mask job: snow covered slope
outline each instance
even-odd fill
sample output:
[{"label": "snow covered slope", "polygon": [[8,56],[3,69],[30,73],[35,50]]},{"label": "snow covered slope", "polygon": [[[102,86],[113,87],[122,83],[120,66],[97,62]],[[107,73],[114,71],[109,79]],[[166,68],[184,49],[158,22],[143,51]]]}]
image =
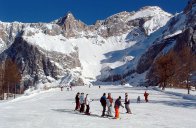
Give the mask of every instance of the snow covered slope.
[{"label": "snow covered slope", "polygon": [[[70,127],[75,128],[117,128],[171,128],[195,128],[196,124],[195,116],[196,110],[196,100],[186,100],[179,96],[162,92],[149,89],[148,91],[149,95],[149,103],[144,103],[143,94],[145,90],[144,88],[135,88],[119,86],[102,86],[100,90],[97,85],[90,88],[85,86],[83,87],[79,87],[73,88],[73,91],[60,91],[60,88],[46,91],[28,96],[23,96],[14,100],[8,102],[0,103],[0,128],[13,128],[17,127],[22,128],[66,128]],[[111,92],[113,98],[115,99],[120,95],[124,100],[124,93],[128,92],[131,102],[130,106],[133,114],[126,114],[124,109],[120,108],[120,115],[121,119],[117,120],[105,118],[101,118],[102,108],[99,99],[104,92]],[[75,106],[74,101],[75,95],[78,91],[81,92],[88,93],[91,99],[94,99],[94,101],[90,103],[90,111],[92,116],[84,115],[74,111]],[[140,104],[136,103],[137,96],[140,96],[142,100]],[[112,112],[114,115],[114,108]]]}]

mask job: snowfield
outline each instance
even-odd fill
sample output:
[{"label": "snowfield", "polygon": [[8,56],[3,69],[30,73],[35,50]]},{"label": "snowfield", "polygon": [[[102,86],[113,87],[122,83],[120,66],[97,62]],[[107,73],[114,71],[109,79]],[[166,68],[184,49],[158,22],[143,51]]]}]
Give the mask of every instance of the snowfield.
[{"label": "snowfield", "polygon": [[[100,89],[96,86],[89,88],[87,86],[83,87],[74,87],[72,91],[66,91],[66,88],[62,91],[58,88],[40,92],[26,96],[22,96],[14,100],[6,102],[0,103],[0,128],[178,128],[196,128],[196,100],[188,100],[184,99],[180,95],[176,95],[172,93],[162,92],[158,90],[148,89],[149,94],[149,103],[144,103],[143,93],[147,89],[141,88],[122,86],[102,86]],[[130,106],[133,114],[125,114],[125,109],[120,108],[120,115],[121,119],[117,119],[119,120],[104,118],[100,117],[102,109],[99,100],[104,92],[111,92],[114,99],[121,95],[124,100],[124,93],[128,91],[131,102]],[[77,112],[73,111],[75,106],[74,101],[75,95],[77,92],[81,92],[88,93],[90,97],[95,100],[90,104],[90,111],[93,115],[91,116],[84,115]],[[138,104],[136,101],[137,96],[141,96],[142,103]],[[196,94],[195,92],[191,92],[193,96]]]}]

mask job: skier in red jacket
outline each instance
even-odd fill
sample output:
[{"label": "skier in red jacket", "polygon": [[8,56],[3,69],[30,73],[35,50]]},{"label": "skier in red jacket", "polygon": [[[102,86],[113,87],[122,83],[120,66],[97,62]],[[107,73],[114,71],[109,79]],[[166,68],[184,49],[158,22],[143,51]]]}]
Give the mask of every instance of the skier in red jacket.
[{"label": "skier in red jacket", "polygon": [[149,93],[148,93],[145,91],[144,95],[146,103],[147,101],[148,103],[148,99]]}]

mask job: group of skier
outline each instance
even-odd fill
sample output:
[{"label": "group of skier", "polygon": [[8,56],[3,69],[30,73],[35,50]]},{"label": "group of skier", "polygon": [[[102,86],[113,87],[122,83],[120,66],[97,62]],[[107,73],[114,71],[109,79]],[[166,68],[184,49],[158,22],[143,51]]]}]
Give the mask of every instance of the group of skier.
[{"label": "group of skier", "polygon": [[[104,93],[100,100],[102,107],[103,107],[102,116],[103,118],[105,115],[106,108],[107,106],[108,112],[107,110],[107,114],[106,116],[113,117],[112,113],[113,99],[111,96],[111,93],[108,93],[107,99],[106,97],[106,93]],[[114,103],[115,114],[115,118],[119,118],[119,108],[121,107],[125,108],[124,107],[122,104],[121,100],[121,96],[119,96]],[[125,93],[125,103],[124,101],[125,107],[127,112],[125,113],[131,114],[131,110],[129,106],[130,102],[130,101],[128,97],[128,93]]]},{"label": "group of skier", "polygon": [[[75,99],[76,105],[75,110],[79,110],[81,114],[82,113],[85,112],[85,114],[90,115],[89,111],[90,109],[90,102],[91,102],[89,97],[87,93],[85,98],[84,93],[81,93],[80,95],[79,91],[76,95]],[[85,108],[85,104],[86,106],[86,111]]]},{"label": "group of skier", "polygon": [[[86,115],[90,115],[90,111],[89,113],[90,107],[90,102],[94,100],[90,100],[89,96],[88,95],[87,93],[85,97],[84,94],[85,93],[79,93],[79,91],[76,95],[75,99],[76,105],[75,110],[77,110],[81,113],[85,113]],[[107,97],[106,98],[106,93],[103,93],[103,95],[100,99],[101,104],[103,109],[102,111],[102,115],[100,116],[105,117],[103,116],[113,117],[112,113],[113,103],[113,99],[111,95],[111,93],[108,93]],[[121,107],[125,108],[124,107],[122,104],[121,100],[121,96],[120,96],[115,100],[114,104],[115,114],[115,118],[118,119],[119,117],[119,108]],[[128,96],[128,93],[125,93],[125,98],[124,103],[125,105],[126,113],[131,114],[132,114],[131,110],[129,106],[130,102],[130,100]],[[147,101],[148,103],[148,96],[149,94],[145,91],[144,95],[146,103]],[[140,96],[138,96],[137,101],[137,103],[140,103]],[[106,106],[107,108],[107,115],[106,112]],[[85,104],[86,106],[86,111],[85,108]]]}]

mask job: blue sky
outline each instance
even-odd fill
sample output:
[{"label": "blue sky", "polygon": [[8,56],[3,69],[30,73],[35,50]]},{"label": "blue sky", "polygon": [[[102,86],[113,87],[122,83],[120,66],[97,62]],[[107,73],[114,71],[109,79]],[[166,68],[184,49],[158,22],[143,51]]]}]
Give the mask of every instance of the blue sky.
[{"label": "blue sky", "polygon": [[159,6],[166,11],[172,13],[181,12],[187,4],[188,0],[0,0],[0,21],[13,22],[11,21],[30,22],[49,22],[59,18],[60,17],[64,16],[68,11],[71,11],[77,19],[79,19],[85,23],[88,24],[93,24],[97,20],[105,19],[107,17],[113,14],[123,11],[129,11],[137,10],[142,7],[145,6]]}]

